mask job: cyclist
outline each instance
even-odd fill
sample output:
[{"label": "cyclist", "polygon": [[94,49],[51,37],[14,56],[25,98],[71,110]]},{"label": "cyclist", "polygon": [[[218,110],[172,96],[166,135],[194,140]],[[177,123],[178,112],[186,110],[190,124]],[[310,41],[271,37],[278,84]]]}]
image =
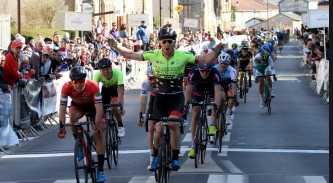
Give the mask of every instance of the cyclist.
[{"label": "cyclist", "polygon": [[219,70],[221,77],[222,92],[223,91],[224,91],[222,96],[223,96],[222,104],[223,104],[225,100],[225,96],[229,96],[230,97],[228,101],[228,107],[226,111],[226,119],[228,124],[232,123],[231,122],[231,116],[233,105],[238,106],[237,97],[237,74],[236,70],[232,67],[230,66],[231,62],[231,58],[229,54],[224,52],[222,52],[218,57],[219,65],[213,66]]},{"label": "cyclist", "polygon": [[[234,68],[236,70],[236,74],[239,72],[238,67],[237,60],[235,56],[233,51],[231,49],[227,49],[229,50],[226,50],[226,53],[230,55],[230,60],[231,58],[230,65],[230,66]],[[237,75],[236,76],[237,78]]]},{"label": "cyclist", "polygon": [[254,55],[256,55],[258,47],[258,36],[254,36],[252,40],[251,41],[251,50],[252,50]]},{"label": "cyclist", "polygon": [[211,51],[208,46],[209,45],[203,45],[202,50],[200,53],[200,55],[204,55],[210,52]]},{"label": "cyclist", "polygon": [[[239,77],[240,75],[239,82],[239,88],[240,90],[239,97],[242,98],[242,86],[244,74],[244,71],[241,70],[252,70],[253,66],[253,56],[251,51],[249,51],[249,47],[247,43],[241,45],[241,51],[242,52],[238,53],[237,58],[239,69]],[[252,71],[248,71],[249,83],[249,87],[252,87],[251,78]]]},{"label": "cyclist", "polygon": [[122,121],[122,117],[125,113],[124,104],[124,90],[123,75],[122,71],[116,68],[112,68],[112,63],[110,59],[108,58],[102,58],[104,59],[100,59],[97,63],[97,68],[99,69],[94,76],[94,81],[98,83],[102,81],[102,88],[101,90],[103,105],[108,104],[121,104],[121,106],[120,110],[116,107],[111,107],[111,110],[118,123],[118,136],[120,137],[124,137],[125,133],[125,129]]},{"label": "cyclist", "polygon": [[[264,108],[265,107],[264,103],[263,92],[263,83],[264,79],[261,77],[262,78],[257,78],[263,75],[273,75],[274,80],[276,80],[275,74],[275,70],[272,59],[269,57],[269,53],[265,50],[264,51],[256,55],[255,59],[254,60],[254,66],[253,70],[255,79],[255,82],[258,83],[259,81],[258,87],[260,95],[260,107]],[[271,96],[273,99],[275,96],[275,94],[273,92],[272,86],[272,82],[270,76],[267,76],[268,86],[269,84]]]},{"label": "cyclist", "polygon": [[234,52],[234,54],[235,58],[238,54],[239,50],[237,49],[238,45],[235,43],[233,43],[231,47]]},{"label": "cyclist", "polygon": [[276,41],[272,38],[274,37],[269,37],[267,44],[267,45],[270,49],[273,57],[273,62],[275,62],[276,58],[276,52],[277,48]]},{"label": "cyclist", "polygon": [[[120,46],[117,46],[118,44],[113,37],[109,37],[109,44],[113,47],[123,56],[129,59],[141,61],[149,60],[152,64],[157,87],[156,95],[154,101],[154,116],[161,116],[159,117],[167,116],[170,118],[181,118],[181,113],[184,108],[184,98],[182,86],[182,76],[183,78],[186,63],[208,63],[212,61],[223,48],[226,45],[221,43],[211,49],[214,50],[202,56],[194,56],[192,53],[175,50],[175,44],[177,36],[175,30],[166,27],[159,30],[158,38],[162,46],[162,50],[158,50],[146,51],[142,53],[132,51]],[[176,171],[180,168],[180,164],[178,160],[178,157],[180,145],[180,132],[178,123],[169,123],[171,134],[172,162],[172,169]],[[157,147],[162,132],[160,123],[155,124],[154,145],[153,149],[154,153],[154,159],[151,165],[152,170],[156,170],[157,166],[157,159],[158,151]]]},{"label": "cyclist", "polygon": [[[143,114],[145,114],[148,95],[149,91],[150,93],[150,98],[148,106],[147,114],[153,114],[153,108],[154,98],[156,94],[157,89],[152,66],[149,66],[146,72],[147,78],[142,83],[142,85],[140,95],[141,100],[140,103],[140,118],[137,122],[138,126],[142,127],[144,122],[142,118]],[[148,139],[150,154],[150,159],[149,164],[147,168],[148,170],[152,170],[151,168],[151,164],[153,160],[153,145],[154,125],[154,121],[149,119],[148,124]]]},{"label": "cyclist", "polygon": [[[192,104],[193,112],[191,127],[191,139],[192,137],[191,149],[188,155],[189,158],[195,158],[195,143],[194,138],[196,129],[197,121],[199,117],[200,113],[200,106],[196,103],[204,100],[204,92],[209,92],[210,96],[214,96],[214,100],[218,108],[221,108],[221,80],[219,72],[216,68],[214,68],[212,63],[206,64],[202,64],[200,63],[190,71],[189,76],[188,86],[185,93],[185,111],[188,111],[188,104],[191,99],[193,94],[193,101],[196,102]],[[215,125],[216,117],[215,110],[212,110],[211,121],[209,125],[209,130],[208,135],[216,135]]]},{"label": "cyclist", "polygon": [[[95,123],[96,129],[94,132],[94,138],[96,141],[96,151],[98,159],[98,171],[97,182],[104,182],[105,180],[103,167],[104,165],[105,141],[105,121],[103,117],[103,112],[102,97],[99,91],[98,84],[91,80],[86,79],[87,74],[85,69],[80,66],[75,66],[70,70],[69,76],[71,80],[64,84],[61,91],[60,105],[59,112],[59,121],[62,125],[66,123],[66,118],[65,116],[68,98],[69,96],[72,100],[71,102],[71,106],[69,109],[69,119],[70,123],[74,123],[84,116],[85,113],[89,112],[92,116],[95,115]],[[62,139],[65,137],[66,131],[64,127],[60,127],[58,134],[58,137]],[[74,137],[76,140],[77,136],[78,128],[71,125],[71,130]],[[81,148],[78,154],[78,160],[80,161],[83,157]]]}]

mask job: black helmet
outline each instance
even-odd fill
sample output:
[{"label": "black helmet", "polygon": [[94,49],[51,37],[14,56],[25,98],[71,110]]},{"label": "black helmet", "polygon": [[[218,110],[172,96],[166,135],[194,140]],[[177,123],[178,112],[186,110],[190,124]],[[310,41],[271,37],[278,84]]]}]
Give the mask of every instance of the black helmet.
[{"label": "black helmet", "polygon": [[69,74],[70,79],[73,80],[81,80],[86,78],[87,74],[85,69],[81,66],[74,66],[71,70]]},{"label": "black helmet", "polygon": [[193,47],[189,52],[193,54],[194,55],[196,55],[196,53],[193,49]]},{"label": "black helmet", "polygon": [[104,59],[100,59],[97,64],[98,69],[100,69],[107,68],[112,66],[112,63],[110,59],[108,58],[102,58]]},{"label": "black helmet", "polygon": [[160,40],[165,39],[169,39],[167,38],[174,40],[176,40],[177,36],[176,31],[170,28],[164,27],[166,28],[162,28],[159,32],[158,35],[158,39]]},{"label": "black helmet", "polygon": [[211,62],[209,63],[198,63],[197,66],[199,69],[205,69],[203,70],[207,69],[211,69],[213,67],[213,63]]}]

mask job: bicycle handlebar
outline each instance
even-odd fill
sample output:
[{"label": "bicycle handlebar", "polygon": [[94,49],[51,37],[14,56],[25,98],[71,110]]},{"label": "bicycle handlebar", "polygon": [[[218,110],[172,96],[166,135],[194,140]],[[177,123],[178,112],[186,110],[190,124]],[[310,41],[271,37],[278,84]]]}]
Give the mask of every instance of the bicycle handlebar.
[{"label": "bicycle handlebar", "polygon": [[87,125],[95,123],[91,121],[92,122],[79,122],[79,121],[75,123],[69,123],[63,124],[59,123],[62,125],[59,125],[64,127],[65,126],[80,126]]},{"label": "bicycle handlebar", "polygon": [[107,108],[112,107],[121,107],[123,106],[119,103],[117,104],[104,104],[103,106]]},{"label": "bicycle handlebar", "polygon": [[173,118],[163,117],[156,117],[148,115],[146,120],[153,120],[167,122],[182,122],[182,119]]}]

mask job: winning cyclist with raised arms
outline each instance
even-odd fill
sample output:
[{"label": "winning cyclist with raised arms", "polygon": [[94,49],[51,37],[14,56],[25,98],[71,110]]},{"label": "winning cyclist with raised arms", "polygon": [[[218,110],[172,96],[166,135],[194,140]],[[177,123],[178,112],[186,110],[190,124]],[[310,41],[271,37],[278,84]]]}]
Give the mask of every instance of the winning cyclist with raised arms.
[{"label": "winning cyclist with raised arms", "polygon": [[[223,48],[223,44],[221,43],[213,48],[210,53],[200,56],[195,56],[189,52],[175,50],[175,44],[177,36],[175,30],[166,27],[161,29],[158,35],[158,38],[162,46],[162,50],[146,51],[142,53],[132,51],[118,45],[118,42],[113,37],[109,37],[109,44],[113,47],[123,56],[129,59],[141,61],[150,61],[153,67],[157,90],[154,102],[154,116],[158,117],[162,117],[166,116],[170,118],[175,118],[180,119],[184,108],[184,98],[182,82],[186,63],[209,63],[220,53]],[[180,168],[180,164],[178,160],[178,156],[180,147],[180,131],[177,123],[169,123],[171,134],[171,139],[170,139],[172,151],[172,169],[176,171]],[[156,132],[154,135],[154,159],[151,165],[151,169],[157,169],[157,164],[158,146],[160,137],[162,132],[161,126],[158,122],[155,126]]]}]

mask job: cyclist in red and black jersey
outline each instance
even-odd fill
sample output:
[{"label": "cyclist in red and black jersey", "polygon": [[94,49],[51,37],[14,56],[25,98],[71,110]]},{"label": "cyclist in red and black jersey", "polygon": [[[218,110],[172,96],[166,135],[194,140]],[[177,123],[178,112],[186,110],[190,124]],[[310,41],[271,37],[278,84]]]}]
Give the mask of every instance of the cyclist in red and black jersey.
[{"label": "cyclist in red and black jersey", "polygon": [[[84,68],[80,66],[76,66],[71,69],[69,76],[71,80],[64,84],[62,88],[60,102],[59,116],[59,120],[61,124],[66,124],[66,119],[65,115],[67,106],[68,98],[69,97],[72,99],[71,106],[69,109],[69,115],[70,123],[74,123],[84,116],[85,113],[89,112],[92,116],[95,115],[95,123],[96,129],[94,132],[94,137],[96,141],[96,151],[98,159],[98,173],[97,182],[103,182],[105,181],[103,169],[104,164],[105,140],[105,121],[103,118],[103,110],[102,97],[97,83],[93,81],[86,79],[87,74]],[[58,137],[62,139],[65,137],[66,131],[64,127],[59,129]],[[77,136],[78,128],[71,125],[71,130],[74,137],[76,140]],[[82,159],[82,152],[79,150],[78,159]]]}]

